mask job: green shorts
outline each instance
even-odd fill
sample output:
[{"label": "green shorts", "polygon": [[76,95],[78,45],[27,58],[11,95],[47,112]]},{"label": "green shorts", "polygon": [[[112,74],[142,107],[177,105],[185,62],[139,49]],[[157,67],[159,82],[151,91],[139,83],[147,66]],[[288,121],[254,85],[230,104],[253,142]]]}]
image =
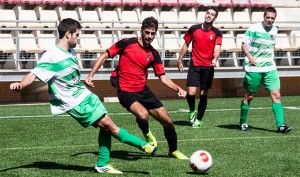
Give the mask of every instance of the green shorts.
[{"label": "green shorts", "polygon": [[88,127],[90,126],[96,121],[100,118],[102,118],[107,112],[106,108],[103,105],[99,99],[95,94],[92,93],[86,97],[81,103],[72,109],[66,112],[69,114],[84,127]]},{"label": "green shorts", "polygon": [[243,87],[252,93],[256,93],[258,90],[261,84],[263,84],[265,89],[266,89],[269,91],[275,90],[279,90],[280,88],[280,81],[277,70],[275,70],[271,71],[262,73],[254,72],[246,72],[243,83]]}]

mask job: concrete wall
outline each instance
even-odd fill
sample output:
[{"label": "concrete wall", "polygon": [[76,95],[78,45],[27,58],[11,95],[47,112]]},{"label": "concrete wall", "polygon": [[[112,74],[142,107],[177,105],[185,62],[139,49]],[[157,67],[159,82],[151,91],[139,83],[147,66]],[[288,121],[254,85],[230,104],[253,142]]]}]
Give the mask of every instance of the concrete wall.
[{"label": "concrete wall", "polygon": [[[48,102],[47,86],[39,81],[35,82],[28,88],[19,92],[10,91],[9,86],[10,82],[0,82],[0,104],[11,103],[18,103],[41,102]],[[244,89],[242,87],[242,79],[227,79],[215,78],[213,86],[209,93],[209,98],[228,97],[243,97],[244,93]],[[287,96],[300,95],[300,76],[298,77],[281,77],[281,96]],[[176,93],[165,86],[157,79],[148,80],[148,85],[158,98],[163,98],[167,99],[176,98]],[[110,81],[106,80],[97,80],[99,81],[94,81],[95,87],[90,90],[95,93],[103,100],[104,97],[116,97],[116,90],[111,86]],[[185,89],[186,79],[173,79],[173,81]],[[269,94],[262,86],[258,92],[257,92],[256,96],[269,96]]]}]

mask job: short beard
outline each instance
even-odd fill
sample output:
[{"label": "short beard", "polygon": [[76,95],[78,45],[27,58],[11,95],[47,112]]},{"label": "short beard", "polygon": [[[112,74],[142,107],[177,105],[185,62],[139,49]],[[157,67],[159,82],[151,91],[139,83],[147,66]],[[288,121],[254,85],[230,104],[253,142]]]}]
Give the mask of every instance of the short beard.
[{"label": "short beard", "polygon": [[76,43],[75,42],[72,46],[69,42],[69,47],[71,48],[75,48],[76,47]]}]

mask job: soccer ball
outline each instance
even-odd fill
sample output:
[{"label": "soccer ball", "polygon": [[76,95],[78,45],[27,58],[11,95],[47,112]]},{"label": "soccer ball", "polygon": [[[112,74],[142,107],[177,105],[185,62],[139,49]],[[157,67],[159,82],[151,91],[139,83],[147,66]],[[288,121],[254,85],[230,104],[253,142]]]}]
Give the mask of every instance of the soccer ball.
[{"label": "soccer ball", "polygon": [[206,151],[202,150],[197,150],[199,151],[194,152],[190,158],[190,165],[192,169],[195,173],[204,173],[209,170],[212,165],[212,158],[210,154]]}]

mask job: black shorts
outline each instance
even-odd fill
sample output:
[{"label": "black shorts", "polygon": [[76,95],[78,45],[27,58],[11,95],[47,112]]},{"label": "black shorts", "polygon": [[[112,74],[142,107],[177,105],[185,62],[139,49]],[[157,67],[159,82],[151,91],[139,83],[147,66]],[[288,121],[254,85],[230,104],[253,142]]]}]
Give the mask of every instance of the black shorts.
[{"label": "black shorts", "polygon": [[189,67],[187,78],[187,86],[190,87],[199,87],[202,89],[208,89],[212,87],[213,80],[214,74],[214,67],[194,66],[190,66],[192,67]]},{"label": "black shorts", "polygon": [[144,106],[147,110],[159,108],[163,106],[163,105],[157,98],[150,90],[146,85],[144,89],[144,90],[140,92],[126,92],[119,90],[118,91],[117,95],[121,105],[129,111],[130,111],[130,107],[134,102],[138,102]]}]

